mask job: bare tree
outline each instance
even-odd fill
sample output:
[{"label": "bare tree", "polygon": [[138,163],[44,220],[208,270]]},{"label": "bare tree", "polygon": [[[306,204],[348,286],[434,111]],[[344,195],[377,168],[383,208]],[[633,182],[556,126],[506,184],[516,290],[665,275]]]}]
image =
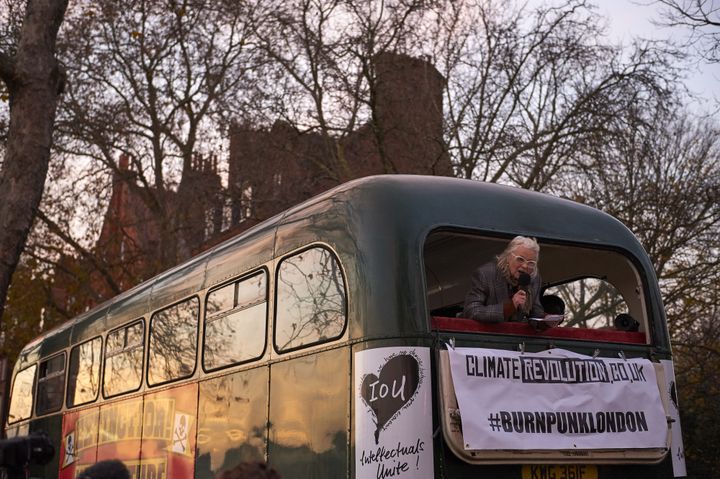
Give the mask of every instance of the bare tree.
[{"label": "bare tree", "polygon": [[720,10],[714,0],[655,0],[662,8],[662,18],[661,25],[684,28],[690,31],[687,41],[687,46],[693,46],[704,59],[712,63],[720,62]]},{"label": "bare tree", "polygon": [[441,2],[413,0],[358,1],[344,2],[333,0],[298,0],[291,2],[269,2],[254,16],[253,29],[259,45],[268,59],[268,69],[277,80],[274,88],[267,89],[269,113],[288,122],[302,132],[315,132],[323,138],[324,154],[308,158],[329,181],[337,184],[357,176],[360,167],[348,158],[343,140],[363,126],[368,125],[384,173],[396,173],[400,171],[395,158],[387,151],[385,135],[395,127],[388,125],[380,105],[382,93],[379,83],[378,60],[384,53],[422,55],[418,39]]},{"label": "bare tree", "polygon": [[694,319],[673,314],[674,308],[690,297],[700,300],[704,285],[719,281],[720,256],[717,251],[717,236],[720,231],[720,174],[718,126],[710,119],[696,119],[677,109],[657,109],[652,111],[632,110],[627,113],[625,128],[605,137],[605,144],[586,165],[586,176],[579,171],[567,178],[566,190],[572,189],[581,201],[587,201],[619,218],[638,236],[652,259],[663,288],[664,297],[670,316],[671,330],[684,330]]},{"label": "bare tree", "polygon": [[65,82],[65,74],[56,57],[56,39],[68,2],[60,0],[50,2],[28,0],[26,10],[16,49],[8,39],[3,40],[0,52],[0,77],[7,88],[10,110],[5,156],[0,173],[0,318],[3,312],[7,292],[43,193],[50,155],[57,101]]},{"label": "bare tree", "polygon": [[[73,5],[68,11],[62,53],[73,82],[67,89],[58,120],[56,179],[62,187],[51,189],[43,206],[43,224],[38,227],[50,235],[35,235],[33,254],[51,263],[62,264],[62,254],[73,254],[87,259],[105,287],[90,294],[112,295],[190,256],[196,243],[203,241],[204,216],[195,214],[195,205],[205,201],[220,204],[220,197],[205,198],[196,188],[199,177],[221,182],[216,173],[217,158],[226,150],[228,120],[242,108],[247,85],[255,81],[246,74],[253,61],[245,20],[253,6],[248,2],[221,2],[201,0],[163,1],[134,0],[129,2],[104,0]],[[106,219],[99,212],[105,211],[114,191],[124,187],[133,198],[134,218],[113,234],[123,251],[103,251],[93,246]],[[134,228],[152,231],[153,241],[147,242],[128,232]],[[196,218],[200,217],[200,235],[194,232]],[[77,226],[78,215],[84,216],[82,227]]]},{"label": "bare tree", "polygon": [[572,166],[577,151],[586,147],[593,137],[601,136],[618,115],[631,104],[651,103],[666,96],[676,76],[671,65],[672,53],[652,44],[636,45],[631,53],[603,42],[603,21],[585,1],[568,0],[560,6],[539,7],[531,11],[514,3],[494,4],[490,2],[453,2],[441,17],[436,31],[437,61],[448,82],[446,98],[446,122],[448,149],[459,176],[487,181],[511,183],[530,189],[542,190],[548,186],[556,173]]},{"label": "bare tree", "polygon": [[688,477],[716,477],[720,472],[720,466],[713,446],[720,438],[720,428],[716,427],[720,419],[720,412],[716,406],[720,400],[720,310],[718,306],[720,299],[717,288],[711,287],[697,302],[690,296],[683,303],[682,311],[675,309],[676,313],[684,314],[688,319],[688,328],[675,331],[673,339],[678,390],[680,394],[680,407],[688,472]]}]

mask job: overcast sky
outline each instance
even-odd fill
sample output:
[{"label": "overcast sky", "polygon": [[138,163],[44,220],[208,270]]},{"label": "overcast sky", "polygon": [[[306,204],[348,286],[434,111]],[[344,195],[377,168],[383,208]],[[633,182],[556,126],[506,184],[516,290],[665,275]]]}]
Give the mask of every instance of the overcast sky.
[{"label": "overcast sky", "polygon": [[[632,41],[633,36],[640,36],[644,38],[663,39],[671,39],[681,43],[687,36],[687,31],[679,28],[660,27],[653,24],[652,20],[660,20],[659,7],[655,5],[649,0],[594,0],[600,13],[609,18],[611,33],[618,41],[628,44]],[[696,68],[688,68],[686,83],[689,89],[703,98],[708,105],[720,101],[720,64],[708,65],[701,61]]]}]

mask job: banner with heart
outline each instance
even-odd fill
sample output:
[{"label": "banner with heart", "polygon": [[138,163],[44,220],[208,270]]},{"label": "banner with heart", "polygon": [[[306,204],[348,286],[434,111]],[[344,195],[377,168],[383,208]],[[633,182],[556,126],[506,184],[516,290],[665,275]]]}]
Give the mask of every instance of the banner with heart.
[{"label": "banner with heart", "polygon": [[432,423],[429,348],[415,347],[393,347],[368,350],[355,353],[354,381],[356,394],[355,401],[356,478],[379,478],[392,477],[433,478]]},{"label": "banner with heart", "polygon": [[417,392],[420,380],[418,359],[411,354],[398,354],[390,358],[381,367],[378,375],[372,373],[365,376],[362,382],[361,395],[364,402],[370,409],[375,416],[377,428],[375,432],[375,442],[378,443],[380,431],[389,425],[402,408],[410,404]]}]

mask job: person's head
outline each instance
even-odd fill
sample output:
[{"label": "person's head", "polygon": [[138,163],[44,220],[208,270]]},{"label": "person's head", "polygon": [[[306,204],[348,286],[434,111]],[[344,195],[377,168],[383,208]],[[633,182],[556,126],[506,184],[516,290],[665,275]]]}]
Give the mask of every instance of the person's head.
[{"label": "person's head", "polygon": [[537,264],[539,260],[539,245],[535,239],[522,236],[518,236],[513,238],[502,253],[497,258],[498,267],[505,276],[514,282],[518,280],[520,272],[524,272],[533,277],[537,274],[538,270]]},{"label": "person's head", "polygon": [[223,471],[216,475],[214,479],[281,479],[281,477],[277,471],[266,464],[262,462],[243,462],[231,469]]},{"label": "person's head", "polygon": [[81,472],[77,479],[130,479],[130,474],[126,466],[120,460],[104,460],[93,465]]}]

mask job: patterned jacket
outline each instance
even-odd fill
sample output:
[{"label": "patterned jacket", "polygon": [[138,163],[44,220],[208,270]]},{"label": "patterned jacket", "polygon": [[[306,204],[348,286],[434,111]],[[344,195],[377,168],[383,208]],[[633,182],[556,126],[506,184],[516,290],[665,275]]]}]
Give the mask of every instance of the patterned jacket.
[{"label": "patterned jacket", "polygon": [[[511,303],[511,298],[517,289],[510,285],[497,267],[496,261],[492,261],[476,269],[473,274],[472,281],[472,287],[466,296],[464,306],[463,317],[485,322],[521,321],[526,319],[526,315],[519,311],[514,311],[509,317],[505,317],[504,308],[505,303]],[[544,312],[539,300],[540,289],[542,283],[539,273],[532,279],[527,291],[532,299],[531,317],[542,317]],[[511,312],[515,309],[508,305]]]}]

